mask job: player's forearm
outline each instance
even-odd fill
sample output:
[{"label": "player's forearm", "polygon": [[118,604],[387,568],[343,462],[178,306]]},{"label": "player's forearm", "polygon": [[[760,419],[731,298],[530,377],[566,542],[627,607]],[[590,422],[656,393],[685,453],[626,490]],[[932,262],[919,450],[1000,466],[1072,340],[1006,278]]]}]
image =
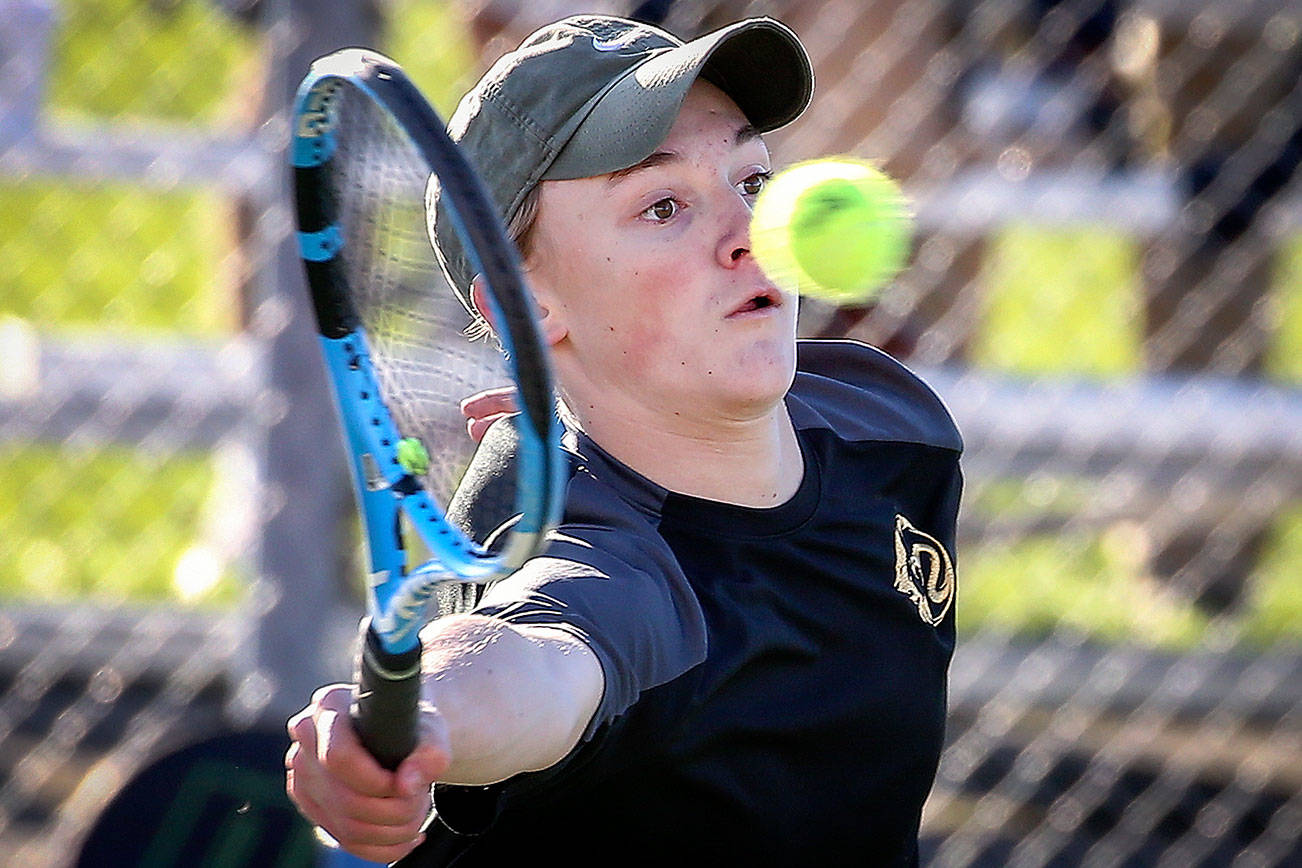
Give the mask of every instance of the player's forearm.
[{"label": "player's forearm", "polygon": [[447,724],[452,762],[442,780],[451,783],[478,785],[500,781],[518,773],[546,768],[563,758],[575,746],[600,701],[603,686],[600,667],[593,653],[576,638],[554,629],[512,625],[495,619],[469,615],[436,620],[424,633],[425,671],[422,697],[435,706]]}]

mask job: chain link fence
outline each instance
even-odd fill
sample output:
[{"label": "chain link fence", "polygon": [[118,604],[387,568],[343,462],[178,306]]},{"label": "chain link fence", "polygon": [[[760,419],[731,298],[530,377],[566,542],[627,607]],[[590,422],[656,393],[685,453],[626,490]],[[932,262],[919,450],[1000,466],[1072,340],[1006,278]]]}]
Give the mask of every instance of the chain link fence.
[{"label": "chain link fence", "polygon": [[953,665],[949,743],[923,824],[927,865],[1302,865],[1302,127],[1302,5],[1293,0],[649,0],[643,4],[554,0],[356,0],[323,5],[282,0],[0,0],[0,475],[0,863],[70,865],[92,825],[130,778],[167,750],[213,732],[274,730],[323,680],[344,675],[356,604],[351,508],[299,284],[283,163],[285,101],[310,59],[342,44],[376,44],[406,64],[444,112],[489,59],[547,20],[579,10],[637,12],[686,37],[748,14],[771,14],[791,24],[812,51],[818,83],[815,103],[799,123],[769,140],[779,165],[834,152],[873,158],[902,179],[920,226],[912,267],[871,306],[801,308],[805,335],[857,337],[892,351],[936,385],[965,432],[968,485],[958,554],[960,646]]}]

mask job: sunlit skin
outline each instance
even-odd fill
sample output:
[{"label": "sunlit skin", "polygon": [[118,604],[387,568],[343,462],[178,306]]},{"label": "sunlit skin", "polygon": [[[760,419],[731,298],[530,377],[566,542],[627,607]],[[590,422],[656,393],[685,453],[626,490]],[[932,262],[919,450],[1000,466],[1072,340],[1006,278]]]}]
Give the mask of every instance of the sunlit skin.
[{"label": "sunlit skin", "polygon": [[612,454],[656,482],[672,490],[749,506],[772,506],[788,498],[799,485],[802,466],[794,433],[782,399],[795,373],[796,301],[778,291],[763,275],[751,253],[748,231],[752,203],[771,171],[768,150],[736,105],[712,84],[696,82],[662,145],[646,160],[631,169],[609,175],[544,183],[527,272],[541,307],[565,403],[583,429]]}]

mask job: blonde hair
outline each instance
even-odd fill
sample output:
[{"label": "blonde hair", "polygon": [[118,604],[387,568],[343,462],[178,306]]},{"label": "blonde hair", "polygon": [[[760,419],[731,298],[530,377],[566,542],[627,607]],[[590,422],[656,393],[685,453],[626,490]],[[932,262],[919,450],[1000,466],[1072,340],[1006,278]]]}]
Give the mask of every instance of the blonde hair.
[{"label": "blonde hair", "polygon": [[[507,223],[506,232],[508,239],[514,243],[522,260],[526,259],[531,255],[533,248],[533,238],[540,202],[539,185],[535,185],[525,195],[519,207]],[[491,325],[475,303],[473,293],[467,292],[471,302],[473,320],[466,330],[466,335],[472,340],[477,340],[494,334]]]}]

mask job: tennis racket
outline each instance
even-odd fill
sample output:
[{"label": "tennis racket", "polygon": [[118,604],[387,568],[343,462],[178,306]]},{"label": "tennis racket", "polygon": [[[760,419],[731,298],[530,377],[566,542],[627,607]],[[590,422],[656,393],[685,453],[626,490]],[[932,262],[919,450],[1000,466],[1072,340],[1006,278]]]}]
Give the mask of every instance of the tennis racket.
[{"label": "tennis racket", "polygon": [[[484,187],[435,112],[395,62],[367,49],[346,49],[316,60],[297,92],[291,120],[298,235],[326,367],[340,416],[369,555],[367,614],[357,665],[358,690],[351,714],[361,741],[382,765],[393,770],[416,746],[420,663],[419,628],[432,617],[466,606],[466,591],[508,576],[533,554],[558,513],[561,472],[559,436],[546,354],[515,250]],[[489,549],[448,519],[446,509],[470,450],[456,401],[492,381],[503,357],[518,394],[514,522]],[[428,239],[424,214],[424,190],[431,175],[436,176],[463,244],[488,286],[492,319],[503,352],[465,339],[470,317],[445,282]]]}]

